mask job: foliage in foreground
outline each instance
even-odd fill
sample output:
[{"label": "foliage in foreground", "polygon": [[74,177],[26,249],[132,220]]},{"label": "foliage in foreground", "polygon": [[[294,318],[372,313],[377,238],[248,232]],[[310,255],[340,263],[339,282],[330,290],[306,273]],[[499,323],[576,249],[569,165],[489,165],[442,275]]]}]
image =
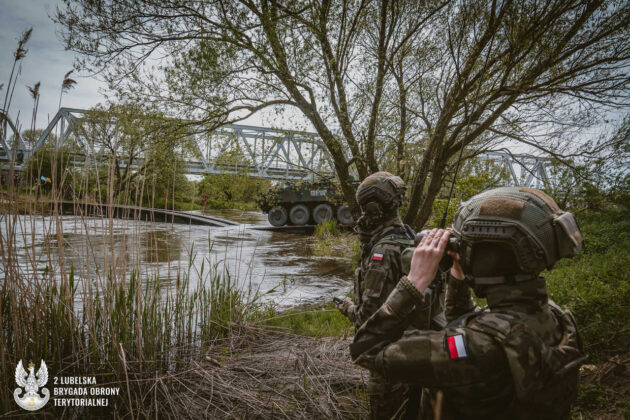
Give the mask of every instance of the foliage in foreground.
[{"label": "foliage in foreground", "polygon": [[321,223],[315,227],[315,240],[313,249],[316,256],[324,256],[346,258],[352,262],[353,267],[357,267],[360,261],[361,249],[360,242],[356,235],[351,232],[343,231],[342,230],[335,219]]},{"label": "foliage in foreground", "polygon": [[[43,274],[25,275],[16,268],[18,263],[10,249],[4,248],[3,261],[7,263],[0,292],[0,373],[4,389],[0,396],[0,412],[8,413],[16,409],[11,386],[18,360],[34,360],[45,359],[51,372],[62,372],[66,375],[97,376],[104,375],[112,385],[121,386],[126,397],[112,401],[110,409],[118,413],[142,412],[143,416],[156,416],[159,403],[147,405],[142,402],[152,393],[153,378],[181,369],[199,356],[200,352],[218,340],[230,336],[240,325],[260,318],[266,307],[259,302],[257,293],[251,294],[226,272],[219,271],[208,259],[193,267],[194,258],[191,250],[191,265],[200,279],[197,284],[191,283],[191,271],[179,273],[172,289],[165,289],[160,278],[156,276],[141,279],[134,271],[129,277],[117,275],[114,269],[101,278],[93,280],[76,278],[73,266],[68,273],[58,273],[50,266]],[[45,410],[58,414],[50,404]]]},{"label": "foliage in foreground", "polygon": [[630,211],[626,210],[611,209],[597,212],[584,212],[577,216],[585,241],[585,252],[571,260],[562,260],[550,272],[545,274],[550,295],[556,302],[571,309],[580,328],[586,349],[593,361],[598,361],[614,353],[630,348],[630,305],[630,263],[628,257],[630,253]]},{"label": "foliage in foreground", "polygon": [[334,337],[345,337],[353,335],[353,326],[351,322],[337,310],[333,302],[329,302],[323,305],[313,306],[309,306],[293,310],[289,310],[274,314],[265,318],[264,325],[276,326],[286,328],[297,334],[313,337],[333,336]]}]

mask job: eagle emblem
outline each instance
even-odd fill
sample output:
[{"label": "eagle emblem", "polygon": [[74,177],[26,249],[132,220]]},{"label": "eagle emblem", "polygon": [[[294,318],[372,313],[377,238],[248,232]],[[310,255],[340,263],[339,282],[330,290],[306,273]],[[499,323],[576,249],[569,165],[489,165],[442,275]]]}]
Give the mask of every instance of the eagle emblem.
[{"label": "eagle emblem", "polygon": [[[49,400],[50,394],[48,388],[41,388],[48,382],[48,374],[47,367],[43,359],[39,369],[35,375],[35,365],[31,362],[28,366],[28,374],[24,368],[21,359],[16,368],[15,376],[16,382],[19,387],[14,390],[14,398],[17,404],[22,408],[29,411],[35,411],[43,407]],[[40,388],[44,398],[40,397],[38,391]],[[25,394],[21,397],[22,392],[24,387]]]}]

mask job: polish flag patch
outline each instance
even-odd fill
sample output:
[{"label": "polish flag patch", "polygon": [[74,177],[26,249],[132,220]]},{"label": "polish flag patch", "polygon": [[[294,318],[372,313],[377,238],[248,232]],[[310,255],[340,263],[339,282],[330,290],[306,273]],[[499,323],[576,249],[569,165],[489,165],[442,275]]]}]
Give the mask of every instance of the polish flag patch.
[{"label": "polish flag patch", "polygon": [[467,357],[467,353],[466,348],[464,343],[464,339],[462,334],[456,335],[447,337],[447,342],[451,359],[455,359]]},{"label": "polish flag patch", "polygon": [[374,253],[376,254],[373,254],[372,260],[377,261],[382,261],[383,259],[383,254],[378,253]]}]

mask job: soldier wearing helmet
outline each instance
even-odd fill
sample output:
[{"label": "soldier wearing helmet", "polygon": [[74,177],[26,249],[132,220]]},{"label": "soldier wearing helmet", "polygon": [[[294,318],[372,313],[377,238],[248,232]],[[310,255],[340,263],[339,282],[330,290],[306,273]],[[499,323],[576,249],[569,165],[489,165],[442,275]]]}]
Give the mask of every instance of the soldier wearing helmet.
[{"label": "soldier wearing helmet", "polygon": [[[577,393],[578,367],[585,358],[575,322],[570,312],[564,311],[548,298],[544,278],[539,275],[542,270],[551,268],[558,259],[575,256],[582,250],[582,236],[573,215],[560,209],[551,197],[538,190],[529,188],[507,187],[486,191],[461,204],[456,215],[452,231],[436,229],[425,235],[414,252],[409,274],[400,281],[385,303],[359,330],[351,347],[351,354],[355,362],[390,379],[424,386],[429,390],[422,402],[423,418],[432,418],[437,411],[442,419],[489,418],[566,418]],[[423,307],[428,298],[427,289],[446,250],[453,259],[446,295],[446,314],[449,324],[441,331],[414,331],[403,334],[418,307]],[[483,309],[477,307],[471,297],[470,288],[487,300],[488,306]]]},{"label": "soldier wearing helmet", "polygon": [[[356,197],[363,213],[358,221],[355,230],[360,236],[362,244],[362,253],[360,266],[356,271],[354,287],[354,302],[347,297],[337,308],[353,322],[357,329],[381,306],[404,274],[405,266],[402,260],[402,251],[406,248],[413,246],[414,231],[409,227],[403,224],[399,217],[398,212],[406,190],[406,185],[402,179],[388,172],[377,172],[367,177],[358,187]],[[371,417],[375,419],[398,417],[413,417],[419,406],[419,388],[388,381],[377,373],[371,373],[368,385]],[[438,279],[431,289],[436,297],[427,307],[417,313],[412,327],[426,329],[441,329],[446,323],[442,305],[443,299],[439,299],[443,289]]]}]

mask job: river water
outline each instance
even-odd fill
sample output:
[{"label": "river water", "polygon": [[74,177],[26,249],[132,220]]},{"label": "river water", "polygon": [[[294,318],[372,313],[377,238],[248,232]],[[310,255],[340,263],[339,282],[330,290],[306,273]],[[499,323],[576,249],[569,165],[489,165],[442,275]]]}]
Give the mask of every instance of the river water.
[{"label": "river water", "polygon": [[[102,278],[106,270],[112,270],[119,276],[126,276],[133,270],[140,272],[140,279],[158,275],[164,290],[174,289],[178,274],[188,273],[192,287],[204,276],[201,272],[202,263],[206,274],[211,266],[217,271],[229,274],[239,287],[258,292],[282,307],[288,307],[327,300],[350,289],[352,278],[352,267],[349,261],[337,258],[318,257],[313,255],[313,238],[309,235],[256,230],[252,227],[269,225],[264,214],[250,211],[226,210],[210,212],[206,214],[238,222],[236,226],[214,227],[69,216],[58,217],[0,215],[0,227],[5,248],[9,236],[16,240],[12,248],[16,254],[19,268],[26,275],[43,274],[49,270],[58,271],[59,239],[63,240],[63,255],[66,269],[73,265],[76,277],[85,278]],[[0,280],[6,273],[3,265],[0,271]],[[58,228],[64,234],[58,235]]]}]

